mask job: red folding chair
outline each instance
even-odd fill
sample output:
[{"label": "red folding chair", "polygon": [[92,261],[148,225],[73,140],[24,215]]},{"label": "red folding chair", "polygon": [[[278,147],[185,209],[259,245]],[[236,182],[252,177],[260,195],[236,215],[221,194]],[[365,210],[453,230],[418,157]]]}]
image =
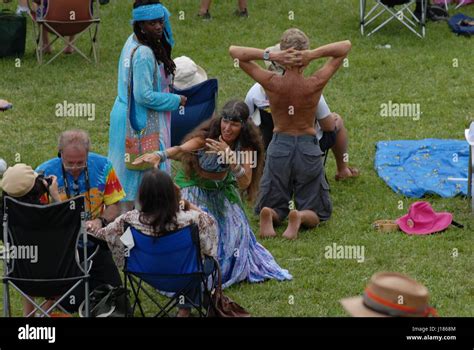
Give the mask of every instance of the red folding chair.
[{"label": "red folding chair", "polygon": [[[31,18],[38,26],[39,33],[36,32],[36,27],[35,25],[36,47],[36,51],[38,62],[42,65],[44,53],[56,40],[61,39],[66,45],[72,48],[88,61],[92,62],[90,58],[81,51],[74,43],[88,30],[91,41],[91,50],[89,56],[93,55],[96,64],[98,61],[98,41],[97,36],[100,22],[99,11],[99,6],[97,0],[37,0],[38,8],[34,11],[30,0],[28,0]],[[43,48],[43,29],[56,36],[52,42],[47,46]],[[59,51],[46,64],[50,63],[60,55],[63,51]],[[76,36],[73,40],[69,41],[67,37]]]}]

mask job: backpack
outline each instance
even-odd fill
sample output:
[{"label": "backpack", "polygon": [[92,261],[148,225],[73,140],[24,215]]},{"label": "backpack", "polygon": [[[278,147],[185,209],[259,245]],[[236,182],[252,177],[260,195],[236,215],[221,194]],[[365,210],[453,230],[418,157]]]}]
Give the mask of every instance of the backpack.
[{"label": "backpack", "polygon": [[11,10],[0,10],[0,57],[16,57],[23,56],[25,51],[26,31],[26,17],[14,14]]},{"label": "backpack", "polygon": [[[94,289],[90,294],[90,317],[126,317],[132,315],[132,310],[128,298],[128,291],[122,287],[114,287],[107,284],[103,284]],[[78,311],[80,317],[84,317],[85,313],[84,309],[85,307],[85,301],[83,301],[80,306]]]},{"label": "backpack", "polygon": [[460,13],[451,17],[451,18],[448,22],[449,26],[451,27],[452,31],[458,35],[464,35],[469,36],[474,34],[474,18],[468,16],[461,13]]}]

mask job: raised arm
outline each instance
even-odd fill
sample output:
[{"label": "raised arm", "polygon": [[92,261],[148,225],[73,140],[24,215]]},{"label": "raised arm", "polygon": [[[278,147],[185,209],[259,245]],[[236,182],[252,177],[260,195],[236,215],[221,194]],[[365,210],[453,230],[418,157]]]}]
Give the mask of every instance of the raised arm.
[{"label": "raised arm", "polygon": [[302,65],[306,66],[312,61],[320,58],[331,57],[324,66],[314,73],[313,76],[317,81],[319,85],[325,86],[330,79],[336,72],[342,64],[344,60],[347,56],[351,49],[352,45],[350,41],[346,40],[322,46],[313,50],[302,51]]},{"label": "raised arm", "polygon": [[[264,56],[265,50],[255,48],[234,46],[230,46],[229,53],[234,60],[238,60],[239,67],[256,81],[260,83],[263,87],[271,90],[271,79],[276,74],[264,69],[254,62],[252,61],[260,60],[264,60]],[[269,52],[269,60],[280,64],[284,66],[290,66],[299,65],[301,62],[301,55],[298,55],[296,50],[292,49],[278,52]]]}]

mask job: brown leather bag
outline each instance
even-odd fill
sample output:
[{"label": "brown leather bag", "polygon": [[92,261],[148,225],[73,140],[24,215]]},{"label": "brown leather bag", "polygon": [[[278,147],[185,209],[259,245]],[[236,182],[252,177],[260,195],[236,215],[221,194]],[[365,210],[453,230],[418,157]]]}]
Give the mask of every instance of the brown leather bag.
[{"label": "brown leather bag", "polygon": [[211,297],[211,306],[209,310],[208,317],[251,317],[250,313],[230,298],[224,295],[222,289],[222,280],[220,268],[217,264],[218,278],[218,282],[216,287]]}]

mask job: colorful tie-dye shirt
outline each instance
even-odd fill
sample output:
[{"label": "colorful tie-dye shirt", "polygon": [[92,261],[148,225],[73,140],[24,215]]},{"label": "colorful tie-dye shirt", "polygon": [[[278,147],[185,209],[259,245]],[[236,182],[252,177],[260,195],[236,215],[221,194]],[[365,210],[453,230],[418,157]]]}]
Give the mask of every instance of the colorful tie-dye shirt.
[{"label": "colorful tie-dye shirt", "polygon": [[[105,207],[116,203],[125,197],[125,193],[110,161],[105,157],[89,152],[87,164],[88,168],[90,190],[87,192],[87,184],[85,171],[84,170],[76,181],[75,181],[72,175],[66,172],[67,181],[69,189],[69,197],[73,197],[79,195],[84,195],[86,199],[86,208],[87,212],[91,213],[91,219],[95,219],[101,215]],[[38,172],[44,172],[45,176],[55,175],[57,178],[59,193],[62,200],[67,200],[68,196],[63,175],[62,166],[62,162],[60,158],[54,158],[40,165],[36,170]],[[48,198],[43,198],[42,202],[47,202]]]}]

